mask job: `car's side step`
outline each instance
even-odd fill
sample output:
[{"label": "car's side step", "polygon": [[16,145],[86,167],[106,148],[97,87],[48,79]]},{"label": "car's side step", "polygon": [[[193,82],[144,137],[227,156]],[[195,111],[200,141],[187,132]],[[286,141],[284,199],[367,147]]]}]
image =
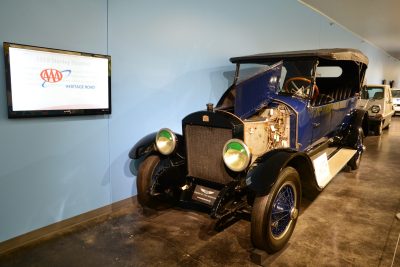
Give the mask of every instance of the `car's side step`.
[{"label": "car's side step", "polygon": [[314,166],[315,172],[316,177],[319,188],[324,188],[332,179],[348,162],[355,154],[358,150],[344,148],[338,149],[334,147],[330,147],[326,149],[311,157]]}]

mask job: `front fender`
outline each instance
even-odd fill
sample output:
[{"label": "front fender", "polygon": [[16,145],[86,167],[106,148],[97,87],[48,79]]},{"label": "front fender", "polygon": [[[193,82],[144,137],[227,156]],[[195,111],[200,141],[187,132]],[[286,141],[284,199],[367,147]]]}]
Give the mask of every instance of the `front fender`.
[{"label": "front fender", "polygon": [[145,155],[150,153],[156,151],[155,144],[155,140],[157,133],[158,132],[154,132],[147,135],[141,139],[133,146],[129,152],[129,158],[134,159],[138,159]]},{"label": "front fender", "polygon": [[[129,156],[132,160],[130,169],[132,173],[136,175],[138,169],[143,160],[152,154],[158,153],[155,143],[155,139],[158,132],[154,132],[147,135],[141,139],[133,146],[129,152]],[[162,156],[160,153],[161,158],[166,158],[170,160],[174,166],[181,166],[185,160],[185,156],[184,141],[183,136],[178,134],[174,133],[177,138],[177,147],[175,152],[168,156]]]},{"label": "front fender", "polygon": [[280,173],[285,167],[290,166],[296,169],[300,176],[302,188],[306,189],[306,192],[318,192],[321,190],[317,185],[313,166],[310,158],[305,153],[296,151],[291,149],[276,149],[266,153],[255,161],[251,167],[246,177],[246,183],[248,187],[259,195],[264,195],[268,194],[275,183]]}]

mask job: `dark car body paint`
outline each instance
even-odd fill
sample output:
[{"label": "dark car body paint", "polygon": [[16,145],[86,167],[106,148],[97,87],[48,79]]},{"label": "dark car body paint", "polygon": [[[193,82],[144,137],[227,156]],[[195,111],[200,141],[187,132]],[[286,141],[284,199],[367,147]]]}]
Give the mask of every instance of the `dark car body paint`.
[{"label": "dark car body paint", "polygon": [[186,116],[182,121],[182,128],[184,134],[185,125],[189,124],[191,125],[195,125],[209,127],[216,127],[221,128],[232,129],[232,133],[234,138],[243,139],[243,122],[237,117],[231,113],[221,110],[216,110],[212,111],[201,111],[192,113]]},{"label": "dark car body paint", "polygon": [[[157,133],[153,131],[153,133],[147,135],[138,141],[132,148],[129,152],[129,158],[140,161],[141,162],[145,158],[151,154],[157,152],[155,141]],[[185,158],[185,154],[184,139],[182,135],[174,133],[177,138],[177,146],[174,152],[171,157],[172,165],[176,164]]]},{"label": "dark car body paint", "polygon": [[147,135],[142,138],[133,146],[129,152],[129,158],[134,159],[138,159],[143,156],[147,154],[155,151],[155,140],[157,133],[158,132],[154,132]]},{"label": "dark car body paint", "polygon": [[[287,104],[293,112],[290,118],[291,127],[290,132],[290,148],[272,150],[257,159],[249,168],[247,173],[243,172],[241,177],[246,178],[248,187],[258,194],[267,194],[275,182],[281,170],[288,165],[296,168],[302,178],[302,185],[305,189],[313,187],[317,190],[321,190],[316,184],[314,168],[308,153],[315,150],[318,144],[327,144],[326,139],[337,137],[340,142],[340,146],[354,147],[355,141],[361,127],[367,133],[365,126],[365,112],[355,109],[357,98],[355,94],[344,99],[322,105],[312,105],[311,100],[287,95],[277,94],[277,84],[266,82],[273,77],[277,77],[277,66],[268,73],[260,74],[261,80],[254,79],[251,88],[262,87],[261,95],[257,95],[256,88],[251,94],[256,100],[250,99],[240,102],[235,101],[235,105],[241,106],[237,111],[226,107],[222,111],[223,100],[233,90],[239,87],[239,94],[245,91],[240,89],[247,82],[235,84],[229,87],[218,102],[217,108],[212,111],[200,111],[187,115],[182,121],[183,132],[187,124],[233,129],[233,138],[243,139],[243,121],[254,113],[260,105],[267,105],[275,102]],[[324,49],[315,51],[306,51],[302,54],[295,52],[283,53],[284,57],[294,60],[299,59],[303,60],[311,57],[322,62],[347,61],[345,67],[352,71],[355,67],[346,66],[355,63],[359,69],[359,84],[362,80],[369,60],[356,50],[336,49]],[[156,152],[154,143],[156,132],[141,139],[131,150],[129,154],[130,158],[135,159]],[[282,58],[281,54],[262,54],[244,57],[232,58],[231,62],[237,64],[237,74],[239,63],[262,63],[266,60],[276,59],[277,63]],[[185,149],[185,143],[181,135],[178,139],[180,154],[179,159],[174,155],[169,156],[179,163],[184,161]],[[163,166],[174,166],[174,160],[168,162]],[[177,164],[181,167],[186,165]]]},{"label": "dark car body paint", "polygon": [[[310,164],[304,167],[313,169],[312,164],[308,156],[304,153],[289,149],[283,149],[278,149],[272,150],[257,159],[250,168],[250,169],[246,177],[246,183],[248,187],[259,195],[264,195],[268,194],[271,188],[274,184],[283,168],[287,166],[291,166],[291,162],[297,158],[301,158]],[[307,177],[310,179],[315,179],[314,175],[313,177]]]}]

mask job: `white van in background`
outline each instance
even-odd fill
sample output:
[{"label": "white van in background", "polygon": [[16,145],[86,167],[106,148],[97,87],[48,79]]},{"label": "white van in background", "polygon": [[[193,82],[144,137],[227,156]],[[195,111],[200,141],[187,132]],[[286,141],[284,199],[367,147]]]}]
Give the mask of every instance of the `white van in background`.
[{"label": "white van in background", "polygon": [[393,103],[395,114],[393,115],[396,115],[396,113],[400,113],[400,88],[393,88],[391,90],[393,99]]},{"label": "white van in background", "polygon": [[369,118],[368,120],[369,124],[369,129],[374,131],[375,135],[381,135],[383,129],[390,126],[391,120],[394,113],[393,103],[391,90],[389,85],[366,85],[363,89],[360,100],[359,105],[362,108],[367,109]]}]

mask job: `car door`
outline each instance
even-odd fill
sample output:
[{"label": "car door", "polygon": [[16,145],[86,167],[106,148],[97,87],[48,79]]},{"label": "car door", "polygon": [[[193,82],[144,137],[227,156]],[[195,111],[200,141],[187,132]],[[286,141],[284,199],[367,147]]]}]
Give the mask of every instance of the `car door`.
[{"label": "car door", "polygon": [[325,103],[316,101],[309,107],[310,117],[312,122],[311,127],[312,125],[312,142],[310,143],[315,143],[320,141],[326,137],[329,133],[331,129],[331,120],[333,103]]}]

